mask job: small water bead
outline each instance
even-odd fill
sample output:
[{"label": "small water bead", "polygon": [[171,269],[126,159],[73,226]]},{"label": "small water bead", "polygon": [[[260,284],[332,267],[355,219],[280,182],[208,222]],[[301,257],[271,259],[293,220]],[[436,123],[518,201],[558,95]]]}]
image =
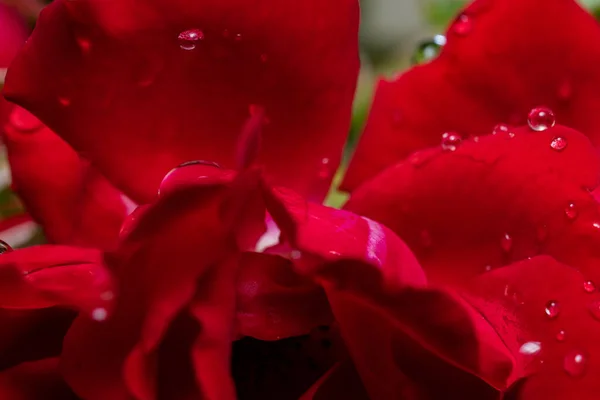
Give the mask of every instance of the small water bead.
[{"label": "small water bead", "polygon": [[595,222],[591,225],[596,229],[600,229],[600,224],[599,222]]},{"label": "small water bead", "polygon": [[592,293],[596,291],[596,289],[595,284],[591,281],[587,281],[583,283],[583,288],[586,293]]},{"label": "small water bead", "polygon": [[569,203],[565,209],[565,214],[567,218],[571,220],[575,220],[578,216],[578,211],[576,205],[573,203]]},{"label": "small water bead", "polygon": [[509,132],[510,128],[507,124],[498,124],[493,128],[492,133],[494,135],[496,135],[500,133],[505,133]]},{"label": "small water bead", "polygon": [[458,147],[461,144],[462,140],[461,136],[454,132],[447,132],[442,135],[442,140],[441,145],[443,150],[446,151],[455,151]]},{"label": "small water bead", "polygon": [[204,39],[204,34],[201,30],[197,29],[188,30],[181,32],[178,36],[179,43],[181,49],[186,50],[194,50],[198,42]]},{"label": "small water bead", "polygon": [[58,99],[59,104],[63,106],[63,107],[67,107],[70,106],[71,102],[71,100],[69,97],[63,96],[58,96],[57,101]]},{"label": "small water bead", "polygon": [[[216,162],[201,160],[194,160],[182,163],[167,173],[159,185],[158,195],[161,196],[165,193],[170,191],[182,185],[188,184],[193,181],[208,179],[211,175],[210,171],[202,167],[213,167],[221,170],[221,166]],[[192,167],[194,166],[198,166],[201,168],[185,168],[188,167]]]},{"label": "small water bead", "polygon": [[593,301],[589,306],[589,310],[591,314],[596,320],[600,321],[600,300],[595,300],[597,301]]},{"label": "small water bead", "polygon": [[502,236],[501,241],[501,247],[504,252],[509,252],[512,248],[513,244],[513,240],[512,236],[508,233],[506,233]]},{"label": "small water bead", "polygon": [[551,319],[557,318],[560,313],[560,305],[557,301],[553,300],[546,302],[545,309],[545,314]]},{"label": "small water bead", "polygon": [[465,36],[469,34],[472,30],[473,24],[471,18],[465,14],[461,14],[455,21],[452,28],[455,33],[460,36]]},{"label": "small water bead", "polygon": [[235,35],[234,39],[237,43],[238,42],[242,40],[242,35],[239,33]]},{"label": "small water bead", "polygon": [[101,300],[108,301],[113,300],[114,298],[114,292],[113,292],[109,290],[109,291],[102,292],[100,296]]},{"label": "small water bead", "polygon": [[566,332],[563,330],[559,330],[556,335],[555,337],[557,341],[562,342],[566,339]]},{"label": "small water bead", "polygon": [[97,308],[95,308],[92,312],[92,319],[93,319],[100,322],[106,320],[108,313],[106,309],[101,307]]},{"label": "small water bead", "polygon": [[302,253],[298,250],[294,250],[290,252],[290,258],[294,260],[298,260],[302,258]]},{"label": "small water bead", "polygon": [[551,142],[550,147],[554,150],[559,152],[565,149],[566,148],[568,143],[566,139],[561,137],[555,137]]},{"label": "small water bead", "polygon": [[484,268],[485,271],[488,272],[492,270],[494,268],[490,265],[486,265]]},{"label": "small water bead", "polygon": [[548,129],[554,127],[556,123],[556,119],[553,111],[548,108],[544,107],[536,107],[529,112],[527,121],[529,126],[532,130],[540,132]]},{"label": "small water bead", "polygon": [[333,174],[332,166],[329,158],[323,158],[320,163],[318,174],[318,177],[322,179],[326,179],[330,178]]},{"label": "small water bead", "polygon": [[541,350],[541,343],[539,342],[531,341],[525,343],[520,347],[519,351],[521,354],[530,356],[539,354]]},{"label": "small water bead", "polygon": [[587,364],[587,356],[582,352],[578,350],[572,350],[565,355],[563,362],[563,367],[566,373],[572,377],[580,377],[584,375],[586,370]]},{"label": "small water bead", "polygon": [[7,243],[1,240],[0,241],[0,254],[2,254],[13,251],[13,248]]},{"label": "small water bead", "polygon": [[413,65],[417,65],[426,63],[436,58],[440,54],[441,50],[446,43],[446,37],[442,35],[435,35],[431,40],[427,40],[420,43],[416,49],[413,55],[412,60]]}]

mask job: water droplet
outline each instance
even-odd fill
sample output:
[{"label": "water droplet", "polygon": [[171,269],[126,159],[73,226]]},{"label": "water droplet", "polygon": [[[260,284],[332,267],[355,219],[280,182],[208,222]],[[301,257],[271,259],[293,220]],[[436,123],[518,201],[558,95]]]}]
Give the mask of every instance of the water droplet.
[{"label": "water droplet", "polygon": [[237,43],[238,42],[242,40],[242,34],[239,33],[235,35],[234,39]]},{"label": "water droplet", "polygon": [[13,248],[7,243],[1,240],[0,241],[0,254],[2,254],[13,251]]},{"label": "water droplet", "polygon": [[502,133],[506,133],[509,132],[510,128],[507,124],[498,124],[493,128],[492,133],[494,135]]},{"label": "water droplet", "polygon": [[475,136],[472,138],[473,142],[478,143],[480,142],[480,138],[479,136]]},{"label": "water droplet", "polygon": [[569,203],[565,209],[565,214],[567,218],[571,220],[575,220],[578,216],[578,211],[576,205],[573,203]]},{"label": "water droplet", "polygon": [[583,285],[584,291],[587,293],[591,293],[595,292],[596,288],[594,283],[593,282],[588,280],[589,281],[585,281]]},{"label": "water droplet", "polygon": [[336,251],[329,251],[329,255],[333,256],[334,257],[340,257],[341,255],[342,254]]},{"label": "water droplet", "polygon": [[550,145],[552,149],[560,152],[566,148],[568,143],[566,139],[561,137],[556,137],[552,140],[551,145]]},{"label": "water droplet", "polygon": [[557,341],[562,342],[566,339],[566,332],[563,330],[559,330],[556,335],[555,337]]},{"label": "water droplet", "polygon": [[600,300],[595,300],[597,301],[593,301],[589,306],[589,310],[591,314],[595,319],[600,321]]},{"label": "water droplet", "polygon": [[108,313],[106,309],[101,307],[97,308],[95,308],[92,312],[92,318],[96,321],[103,321],[107,319]]},{"label": "water droplet", "polygon": [[469,34],[472,30],[473,24],[471,18],[465,14],[460,14],[453,24],[453,29],[456,34],[460,36],[465,36]]},{"label": "water droplet", "polygon": [[587,359],[586,355],[582,352],[578,350],[572,350],[565,355],[563,362],[563,368],[567,374],[573,377],[579,377],[585,374],[586,369]]},{"label": "water droplet", "polygon": [[[221,167],[218,163],[204,160],[195,160],[186,162],[181,164],[167,173],[160,184],[158,192],[159,197],[163,195],[163,194],[183,185],[189,184],[192,182],[209,178],[208,170],[201,167],[212,167],[220,169]],[[192,166],[198,166],[201,168],[193,169],[189,169],[185,168]]]},{"label": "water droplet", "polygon": [[537,107],[532,109],[528,115],[528,124],[531,129],[535,131],[544,131],[555,126],[556,122],[555,116],[552,110],[548,108],[544,107]]},{"label": "water droplet", "polygon": [[600,229],[600,224],[599,222],[595,222],[591,225],[596,229]]},{"label": "water droplet", "polygon": [[181,49],[186,50],[194,50],[198,42],[204,39],[204,34],[201,30],[197,29],[187,30],[182,32],[178,35],[178,39]]},{"label": "water droplet", "polygon": [[546,302],[545,309],[545,314],[551,319],[557,318],[560,312],[560,305],[557,301],[553,300]]},{"label": "water droplet", "polygon": [[66,107],[70,106],[71,102],[71,100],[69,97],[63,96],[58,96],[58,100],[59,104],[65,107]]},{"label": "water droplet", "polygon": [[302,258],[302,253],[298,250],[294,250],[290,252],[290,258],[294,260],[300,260],[298,259]]},{"label": "water droplet", "polygon": [[40,120],[26,110],[19,107],[15,107],[10,115],[10,122],[13,127],[21,132],[32,132],[37,130],[43,126]]},{"label": "water droplet", "polygon": [[536,355],[540,353],[541,349],[541,343],[539,342],[531,341],[525,343],[520,347],[519,352],[524,355]]},{"label": "water droplet", "polygon": [[456,133],[452,132],[447,132],[442,135],[442,140],[441,145],[443,150],[446,151],[455,151],[458,147],[462,141],[462,140],[461,136]]},{"label": "water droplet", "polygon": [[420,43],[416,49],[413,55],[412,60],[413,65],[417,65],[426,63],[436,58],[440,54],[441,50],[446,43],[446,38],[442,35],[436,35],[431,40],[427,40]]},{"label": "water droplet", "polygon": [[484,268],[485,271],[488,272],[492,270],[494,268],[490,265],[486,265]]},{"label": "water droplet", "polygon": [[502,236],[501,241],[501,247],[504,252],[508,252],[512,249],[513,243],[513,239],[509,233],[506,233]]}]

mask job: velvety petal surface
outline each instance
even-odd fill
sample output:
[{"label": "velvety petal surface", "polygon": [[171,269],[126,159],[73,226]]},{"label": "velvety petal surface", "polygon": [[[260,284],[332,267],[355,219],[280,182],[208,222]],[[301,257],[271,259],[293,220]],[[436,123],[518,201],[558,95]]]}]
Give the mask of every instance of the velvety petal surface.
[{"label": "velvety petal surface", "polygon": [[444,132],[455,131],[464,137],[490,132],[495,125],[501,123],[520,125],[526,122],[527,115],[533,107],[544,105],[552,109],[561,123],[579,130],[589,136],[595,146],[600,145],[600,118],[595,111],[600,105],[600,76],[595,69],[600,61],[600,29],[595,19],[574,0],[476,0],[470,4],[449,28],[446,34],[447,42],[439,57],[426,65],[417,66],[391,80],[380,81],[365,130],[345,179],[344,188],[351,190],[387,167],[396,163],[415,151],[438,144]]},{"label": "velvety petal surface", "polygon": [[78,399],[63,381],[58,371],[58,358],[49,358],[43,360],[32,362],[28,362],[4,371],[0,372],[0,396],[6,399],[19,400],[57,399],[66,400],[76,400]]},{"label": "velvety petal surface", "polygon": [[116,189],[99,173],[85,161],[65,142],[45,126],[38,119],[22,108],[15,106],[4,131],[4,142],[6,146],[12,175],[12,186],[23,201],[28,211],[43,228],[48,240],[54,243],[106,248],[114,246],[122,223],[128,211],[126,201],[120,191]]},{"label": "velvety petal surface", "polygon": [[[541,256],[505,267],[478,277],[469,287],[467,297],[498,330],[503,339],[518,357],[521,370],[533,367],[538,371],[520,385],[517,398],[525,400],[542,399],[594,399],[600,389],[597,377],[600,364],[596,356],[600,351],[597,338],[600,330],[600,294],[584,274],[547,256]],[[501,314],[513,317],[498,318]]]},{"label": "velvety petal surface", "polygon": [[[207,0],[197,2],[156,0],[67,1],[58,0],[45,9],[31,38],[9,72],[5,89],[6,96],[33,112],[75,148],[86,153],[103,174],[135,200],[142,202],[154,194],[164,174],[182,162],[198,159],[216,161],[228,168],[235,167],[235,143],[245,121],[257,107],[263,107],[268,123],[264,127],[259,162],[265,165],[269,176],[304,193],[310,193],[314,187],[327,188],[320,181],[330,181],[338,164],[347,132],[358,68],[358,2],[354,0],[319,1],[286,1],[261,0],[256,2]],[[325,193],[314,193],[320,199]]]},{"label": "velvety petal surface", "polygon": [[[415,154],[408,160],[390,168],[358,189],[346,205],[347,209],[375,220],[387,226],[405,240],[418,259],[431,281],[446,284],[460,284],[469,278],[495,268],[539,254],[548,254],[583,271],[593,279],[597,276],[598,247],[596,243],[600,233],[600,214],[597,203],[590,191],[598,185],[599,161],[596,151],[587,138],[575,131],[558,125],[543,132],[535,132],[525,127],[464,142],[454,151],[437,148]],[[557,139],[566,146],[557,149]]]}]

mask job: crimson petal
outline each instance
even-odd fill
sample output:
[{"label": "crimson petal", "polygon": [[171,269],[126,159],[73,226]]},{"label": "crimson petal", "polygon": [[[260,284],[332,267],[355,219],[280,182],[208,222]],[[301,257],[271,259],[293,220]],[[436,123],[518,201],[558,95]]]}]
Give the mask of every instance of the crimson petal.
[{"label": "crimson petal", "polygon": [[574,0],[555,1],[535,0],[475,0],[447,30],[447,43],[438,58],[428,64],[415,67],[391,81],[383,80],[379,83],[367,125],[345,179],[344,188],[353,190],[366,180],[415,151],[438,144],[444,132],[455,131],[464,137],[490,132],[496,124],[505,123],[516,125],[524,124],[531,108],[543,105],[548,106],[554,111],[559,122],[579,130],[589,136],[595,146],[600,145],[600,117],[593,111],[600,106],[600,77],[595,67],[600,61],[600,29],[595,19]]},{"label": "crimson petal", "polygon": [[[596,264],[600,255],[594,238],[600,235],[600,210],[590,191],[597,186],[600,176],[599,159],[595,149],[585,136],[568,128],[557,126],[542,132],[533,132],[527,128],[519,128],[507,133],[480,137],[478,141],[466,141],[454,151],[434,149],[418,153],[406,161],[388,169],[358,189],[346,205],[347,209],[385,224],[405,240],[417,256],[431,281],[459,285],[469,278],[509,263],[539,254],[549,254],[562,261],[582,269],[594,276],[598,275]],[[561,152],[553,149],[551,144],[557,136],[569,144]]]},{"label": "crimson petal", "polygon": [[58,371],[58,358],[49,358],[43,360],[32,362],[27,362],[7,370],[0,372],[0,397],[4,399],[19,400],[58,399],[65,400],[76,400],[78,399],[63,381]]},{"label": "crimson petal", "polygon": [[[330,181],[338,164],[347,131],[359,64],[357,38],[359,10],[357,0],[322,1],[318,0],[284,2],[264,0],[258,2],[207,0],[192,3],[182,0],[70,1],[55,1],[43,11],[33,35],[9,71],[5,91],[8,98],[32,111],[75,148],[86,153],[103,174],[139,203],[151,199],[165,173],[180,163],[200,158],[217,161],[227,168],[235,168],[235,142],[252,105],[263,107],[270,123],[264,127],[262,149],[258,161],[265,165],[270,176],[305,193],[310,191],[318,180]],[[324,163],[329,172],[322,173]],[[325,193],[314,193],[320,199]]]}]

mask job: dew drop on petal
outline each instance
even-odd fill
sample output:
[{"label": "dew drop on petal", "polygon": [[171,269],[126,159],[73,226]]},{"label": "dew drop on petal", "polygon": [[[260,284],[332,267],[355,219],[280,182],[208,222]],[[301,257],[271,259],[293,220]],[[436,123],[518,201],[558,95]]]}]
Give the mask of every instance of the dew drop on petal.
[{"label": "dew drop on petal", "polygon": [[597,301],[593,301],[589,306],[589,310],[591,314],[596,320],[600,321],[600,300],[595,300]]},{"label": "dew drop on petal", "polygon": [[506,133],[509,132],[510,127],[506,124],[498,124],[493,128],[492,133],[494,135],[502,133]]},{"label": "dew drop on petal", "polygon": [[195,50],[196,46],[199,41],[204,39],[204,34],[201,30],[197,29],[191,29],[182,32],[178,35],[178,39],[179,43],[181,49],[186,50]]},{"label": "dew drop on petal", "polygon": [[114,294],[113,292],[109,290],[102,293],[100,295],[101,300],[108,301],[112,300],[114,298]]},{"label": "dew drop on petal", "polygon": [[106,309],[101,307],[97,307],[99,308],[95,308],[92,312],[92,318],[96,321],[103,321],[107,319],[108,313]]},{"label": "dew drop on petal", "polygon": [[555,337],[557,341],[562,342],[566,339],[566,332],[562,329],[558,331]]},{"label": "dew drop on petal", "polygon": [[432,39],[421,42],[417,47],[413,55],[412,60],[413,65],[417,65],[426,63],[434,59],[438,56],[446,42],[445,36],[441,35],[436,35]]},{"label": "dew drop on petal", "polygon": [[588,280],[589,281],[585,281],[583,285],[583,288],[586,293],[591,293],[595,292],[596,288],[594,283],[593,282]]},{"label": "dew drop on petal", "polygon": [[595,222],[591,225],[596,229],[600,229],[600,224],[599,222]]},{"label": "dew drop on petal", "polygon": [[2,254],[13,251],[13,249],[9,244],[4,241],[0,240],[0,254]]},{"label": "dew drop on petal", "polygon": [[535,131],[544,131],[555,126],[556,122],[555,116],[552,110],[548,108],[544,107],[536,107],[529,112],[527,121],[530,128]]},{"label": "dew drop on petal", "polygon": [[[161,182],[158,190],[158,194],[160,197],[162,193],[167,192],[174,188],[178,186],[182,177],[179,173],[183,168],[193,166],[201,166],[214,167],[220,169],[221,167],[218,163],[209,161],[201,160],[194,160],[192,161],[184,162],[167,173]],[[199,180],[205,177],[205,175],[199,174],[195,174],[194,178]],[[189,179],[191,176],[186,176],[184,180]],[[203,171],[197,171],[200,172],[205,172]]]},{"label": "dew drop on petal", "polygon": [[290,258],[294,260],[298,260],[302,258],[302,253],[298,250],[294,250],[290,252]]},{"label": "dew drop on petal", "polygon": [[566,148],[568,143],[566,139],[561,137],[555,137],[551,142],[550,147],[554,150],[559,152],[565,149]]},{"label": "dew drop on petal", "polygon": [[37,130],[42,127],[42,122],[35,116],[24,109],[20,108],[18,109],[14,109],[10,115],[9,121],[13,127],[21,132],[32,132]]},{"label": "dew drop on petal", "polygon": [[460,14],[456,20],[453,25],[453,30],[457,35],[461,36],[465,36],[469,34],[472,30],[473,24],[471,18],[465,14]]},{"label": "dew drop on petal", "polygon": [[553,300],[546,302],[545,309],[545,314],[551,319],[557,318],[560,312],[560,305],[557,301]]},{"label": "dew drop on petal", "polygon": [[563,368],[567,374],[573,377],[580,377],[585,374],[587,361],[587,356],[582,352],[578,350],[572,350],[567,353],[564,358],[563,363]]},{"label": "dew drop on petal", "polygon": [[58,96],[58,100],[59,104],[65,107],[66,107],[70,106],[71,102],[71,100],[69,97],[63,96]]},{"label": "dew drop on petal", "polygon": [[536,355],[540,353],[541,349],[541,342],[531,341],[525,343],[520,347],[519,352],[524,355]]},{"label": "dew drop on petal", "polygon": [[461,136],[456,133],[452,132],[447,132],[442,135],[442,139],[441,146],[444,151],[455,151],[458,147],[461,144],[462,140]]},{"label": "dew drop on petal", "polygon": [[318,177],[322,179],[328,179],[333,175],[331,163],[329,158],[326,157],[321,160],[318,173]]},{"label": "dew drop on petal", "polygon": [[502,236],[501,241],[501,247],[504,252],[509,252],[512,248],[513,243],[513,239],[511,235],[508,233],[506,233]]},{"label": "dew drop on petal", "polygon": [[578,211],[576,205],[573,203],[569,203],[565,209],[565,213],[566,217],[570,220],[575,220],[578,216]]}]

